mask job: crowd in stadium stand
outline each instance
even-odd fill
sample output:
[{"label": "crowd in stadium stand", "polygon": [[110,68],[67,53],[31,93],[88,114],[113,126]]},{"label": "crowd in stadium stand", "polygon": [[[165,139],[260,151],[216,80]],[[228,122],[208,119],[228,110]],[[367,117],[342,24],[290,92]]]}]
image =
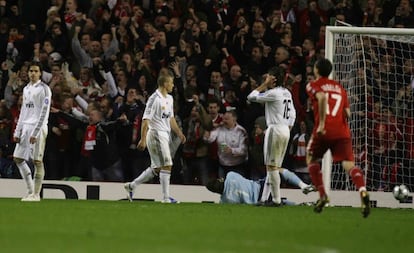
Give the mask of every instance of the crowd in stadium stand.
[{"label": "crowd in stadium stand", "polygon": [[[338,20],[357,26],[414,27],[413,4],[408,0],[395,1],[385,0],[159,0],[42,0],[35,1],[0,0],[0,99],[0,137],[1,153],[0,174],[4,177],[19,177],[10,158],[13,150],[12,135],[21,104],[22,87],[28,82],[27,67],[30,61],[40,61],[45,71],[42,78],[53,89],[52,108],[49,119],[49,132],[44,159],[47,179],[91,180],[91,167],[102,170],[116,163],[122,163],[122,168],[117,175],[106,174],[99,180],[114,181],[130,181],[148,167],[150,162],[148,152],[135,149],[140,137],[141,118],[148,97],[156,88],[156,81],[160,71],[169,71],[174,75],[176,116],[188,141],[176,151],[171,183],[204,184],[208,178],[218,177],[223,166],[219,160],[220,143],[206,141],[210,128],[205,125],[205,113],[214,129],[221,125],[225,112],[236,110],[234,116],[246,141],[241,143],[247,147],[243,162],[237,165],[237,171],[249,179],[263,178],[266,174],[262,153],[263,132],[267,126],[263,120],[264,110],[261,105],[247,102],[246,96],[261,83],[263,75],[276,66],[286,69],[285,83],[292,92],[297,113],[296,127],[291,132],[292,141],[285,159],[285,166],[299,173],[308,182],[305,162],[306,146],[312,126],[312,119],[305,89],[307,83],[313,80],[313,64],[318,59],[325,56],[325,27]],[[414,159],[413,132],[413,109],[413,90],[410,84],[414,76],[414,61],[405,63],[406,82],[385,100],[371,100],[372,112],[368,117],[385,119],[371,128],[379,141],[392,138],[396,143],[378,143],[369,149],[369,156],[359,155],[361,159],[375,160],[382,171],[387,152],[397,152],[402,139],[411,146],[406,148],[408,159]],[[398,161],[388,161],[390,171],[398,169]],[[103,115],[88,115],[91,108],[99,109]],[[390,125],[391,118],[396,121],[401,118],[408,119],[401,124]],[[369,190],[379,189],[384,186],[372,183]],[[379,92],[390,91],[382,87],[372,87]],[[365,150],[356,150],[360,155]]]}]

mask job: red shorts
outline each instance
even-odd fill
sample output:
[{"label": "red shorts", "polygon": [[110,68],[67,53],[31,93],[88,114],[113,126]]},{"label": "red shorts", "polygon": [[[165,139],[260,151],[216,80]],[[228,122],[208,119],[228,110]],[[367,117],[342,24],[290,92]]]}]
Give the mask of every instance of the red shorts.
[{"label": "red shorts", "polygon": [[321,159],[327,150],[330,149],[332,154],[333,162],[350,161],[354,161],[354,157],[352,145],[352,142],[350,138],[340,139],[324,139],[324,137],[316,137],[312,135],[307,147],[307,152],[312,156],[313,160],[317,160]]}]

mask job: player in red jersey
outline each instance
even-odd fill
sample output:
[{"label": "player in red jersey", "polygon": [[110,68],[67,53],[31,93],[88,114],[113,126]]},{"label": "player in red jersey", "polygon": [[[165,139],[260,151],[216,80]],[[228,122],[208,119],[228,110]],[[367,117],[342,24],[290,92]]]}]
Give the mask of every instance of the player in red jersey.
[{"label": "player in red jersey", "polygon": [[320,197],[315,206],[314,211],[320,213],[329,200],[324,188],[320,163],[325,152],[330,148],[334,162],[342,162],[343,169],[349,174],[360,193],[362,206],[362,213],[363,217],[367,217],[370,211],[369,198],[365,185],[364,177],[360,168],[355,166],[350,129],[346,120],[351,116],[346,90],[337,82],[328,78],[332,70],[332,65],[330,61],[326,59],[321,59],[316,62],[314,67],[315,81],[308,84],[306,90],[311,101],[314,115],[314,126],[311,139],[308,144],[307,151],[307,163],[312,182],[318,190]]}]

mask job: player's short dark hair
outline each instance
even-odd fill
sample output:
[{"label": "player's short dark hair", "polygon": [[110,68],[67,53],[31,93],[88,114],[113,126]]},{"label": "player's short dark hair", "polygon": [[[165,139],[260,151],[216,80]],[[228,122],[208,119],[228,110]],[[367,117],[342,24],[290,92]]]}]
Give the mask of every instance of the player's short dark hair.
[{"label": "player's short dark hair", "polygon": [[41,73],[43,70],[43,68],[41,63],[36,61],[31,61],[28,67],[29,70],[31,66],[38,66]]},{"label": "player's short dark hair", "polygon": [[272,68],[268,71],[268,74],[273,76],[276,77],[276,86],[284,86],[284,85],[286,78],[286,73],[285,69],[277,66]]},{"label": "player's short dark hair", "polygon": [[319,59],[315,64],[315,66],[318,70],[319,75],[323,77],[327,77],[329,76],[331,72],[333,67],[331,61],[327,59]]},{"label": "player's short dark hair", "polygon": [[207,184],[206,183],[206,188],[210,191],[215,193],[222,194],[224,190],[224,179],[222,178],[217,178],[219,179],[215,179],[209,180]]}]

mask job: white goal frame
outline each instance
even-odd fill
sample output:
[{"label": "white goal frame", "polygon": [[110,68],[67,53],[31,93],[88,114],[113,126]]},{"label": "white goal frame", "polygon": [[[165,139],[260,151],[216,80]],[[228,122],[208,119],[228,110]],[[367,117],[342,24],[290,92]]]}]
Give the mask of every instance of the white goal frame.
[{"label": "white goal frame", "polygon": [[[334,35],[339,33],[341,34],[374,35],[386,35],[390,36],[394,35],[399,36],[403,35],[408,36],[414,36],[414,29],[404,28],[392,28],[370,27],[335,26],[326,26],[325,49],[325,58],[333,61],[334,57],[335,45]],[[325,189],[331,198],[331,204],[336,205],[359,206],[359,198],[357,192],[352,191],[331,190],[331,179],[332,157],[329,149],[324,156],[322,162],[322,169]],[[392,193],[388,192],[371,192],[371,199],[377,207],[404,208],[414,208],[414,203],[400,203],[393,198]],[[332,72],[331,77],[332,78],[336,79]],[[365,96],[367,96],[367,92],[365,89]],[[412,197],[413,193],[408,194]],[[366,134],[364,138],[368,138]],[[341,198],[343,199],[336,199]]]}]

